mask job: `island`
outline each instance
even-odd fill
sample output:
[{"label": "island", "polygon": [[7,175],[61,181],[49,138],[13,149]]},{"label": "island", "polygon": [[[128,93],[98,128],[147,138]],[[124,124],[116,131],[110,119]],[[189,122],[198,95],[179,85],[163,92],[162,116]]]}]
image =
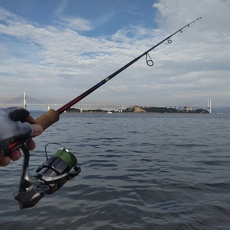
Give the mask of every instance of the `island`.
[{"label": "island", "polygon": [[99,109],[87,110],[82,110],[75,108],[71,108],[66,111],[67,112],[90,113],[121,113],[119,112],[126,113],[209,113],[209,111],[204,109],[198,108],[200,109],[195,109],[187,106],[179,108],[165,107],[160,107],[136,106],[132,106],[134,107],[129,107],[124,109],[121,111],[113,110],[111,111]]}]

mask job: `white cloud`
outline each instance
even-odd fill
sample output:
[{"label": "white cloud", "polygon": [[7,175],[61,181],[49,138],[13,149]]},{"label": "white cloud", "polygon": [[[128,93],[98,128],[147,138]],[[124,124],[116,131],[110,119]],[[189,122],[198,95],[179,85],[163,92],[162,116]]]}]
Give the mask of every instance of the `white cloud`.
[{"label": "white cloud", "polygon": [[214,0],[187,1],[179,0],[162,0],[158,4],[153,5],[159,10],[158,19],[159,26],[163,30],[169,28],[175,28],[182,23],[183,19],[187,21],[195,18],[201,16],[202,20],[187,31],[180,35],[176,38],[180,44],[173,44],[173,52],[168,55],[169,59],[169,69],[171,69],[173,73],[179,74],[178,69],[184,69],[185,76],[189,76],[189,79],[185,77],[187,84],[190,78],[193,81],[193,86],[188,93],[191,95],[191,99],[196,97],[196,89],[200,89],[199,96],[205,98],[214,97],[217,103],[229,103],[229,91],[228,86],[230,82],[229,78],[226,76],[229,76],[230,68],[228,63],[230,59],[230,53],[229,55],[230,45],[229,40],[230,32],[228,22],[230,19],[229,11],[230,11],[230,1]]},{"label": "white cloud", "polygon": [[66,27],[72,30],[77,31],[87,31],[92,30],[92,27],[90,21],[86,20],[82,18],[66,17],[62,17],[61,19],[63,27]]},{"label": "white cloud", "polygon": [[[229,63],[230,58],[229,49],[230,33],[228,23],[230,19],[229,13],[230,9],[229,1],[217,0],[201,0],[194,2],[194,0],[161,0],[153,6],[158,10],[157,20],[159,27],[155,30],[150,30],[141,26],[132,26],[132,28],[122,28],[113,35],[95,38],[81,35],[79,31],[87,31],[92,29],[93,22],[85,19],[64,17],[58,26],[42,26],[27,21],[5,10],[0,9],[0,34],[9,36],[11,43],[6,41],[0,44],[0,63],[1,93],[6,95],[10,92],[15,92],[16,97],[26,90],[32,97],[43,97],[54,98],[58,101],[65,101],[74,97],[83,92],[167,36],[185,24],[201,16],[202,20],[192,25],[181,33],[172,38],[173,44],[164,43],[149,54],[156,63],[152,68],[147,67],[143,58],[122,73],[109,83],[104,86],[85,99],[83,103],[106,103],[107,101],[111,104],[123,103],[128,105],[133,104],[158,105],[179,105],[194,104],[200,101],[206,103],[209,97],[214,97],[217,103],[228,103],[230,99],[228,87],[230,83],[229,74],[230,70]],[[13,51],[11,46],[15,40],[14,48],[17,52]]]}]

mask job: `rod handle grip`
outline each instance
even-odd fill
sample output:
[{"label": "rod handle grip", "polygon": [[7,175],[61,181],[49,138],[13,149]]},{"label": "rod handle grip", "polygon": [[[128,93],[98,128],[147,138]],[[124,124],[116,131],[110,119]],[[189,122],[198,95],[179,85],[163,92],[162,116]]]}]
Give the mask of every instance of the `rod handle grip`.
[{"label": "rod handle grip", "polygon": [[52,109],[50,109],[50,110],[43,114],[37,118],[35,119],[36,123],[37,123],[41,125],[43,129],[44,130],[59,120],[59,113],[56,111]]}]

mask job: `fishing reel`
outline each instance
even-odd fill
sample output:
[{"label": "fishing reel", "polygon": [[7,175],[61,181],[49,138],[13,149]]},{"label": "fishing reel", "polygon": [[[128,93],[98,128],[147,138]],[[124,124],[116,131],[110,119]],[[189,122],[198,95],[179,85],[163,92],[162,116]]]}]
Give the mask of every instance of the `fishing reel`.
[{"label": "fishing reel", "polygon": [[61,188],[68,180],[70,180],[76,176],[81,172],[81,168],[78,166],[76,157],[68,150],[64,148],[59,149],[56,154],[48,158],[48,155],[46,161],[36,169],[34,175],[30,176],[28,171],[30,152],[24,144],[21,148],[22,152],[23,150],[24,158],[22,172],[19,188],[19,192],[15,195],[15,199],[19,202],[19,205],[21,209],[29,208],[35,206],[40,200],[43,197],[47,194],[51,194],[55,192]]}]

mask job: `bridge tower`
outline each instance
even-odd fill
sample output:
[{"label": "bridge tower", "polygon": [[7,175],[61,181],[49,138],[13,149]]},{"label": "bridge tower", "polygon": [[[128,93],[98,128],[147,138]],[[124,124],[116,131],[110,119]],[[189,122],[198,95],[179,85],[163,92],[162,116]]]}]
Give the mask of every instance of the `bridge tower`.
[{"label": "bridge tower", "polygon": [[211,105],[212,107],[211,102],[211,97],[208,101],[208,110],[210,114],[211,112]]},{"label": "bridge tower", "polygon": [[23,99],[23,108],[25,108],[25,110],[27,106],[26,97],[26,92],[24,92]]}]

